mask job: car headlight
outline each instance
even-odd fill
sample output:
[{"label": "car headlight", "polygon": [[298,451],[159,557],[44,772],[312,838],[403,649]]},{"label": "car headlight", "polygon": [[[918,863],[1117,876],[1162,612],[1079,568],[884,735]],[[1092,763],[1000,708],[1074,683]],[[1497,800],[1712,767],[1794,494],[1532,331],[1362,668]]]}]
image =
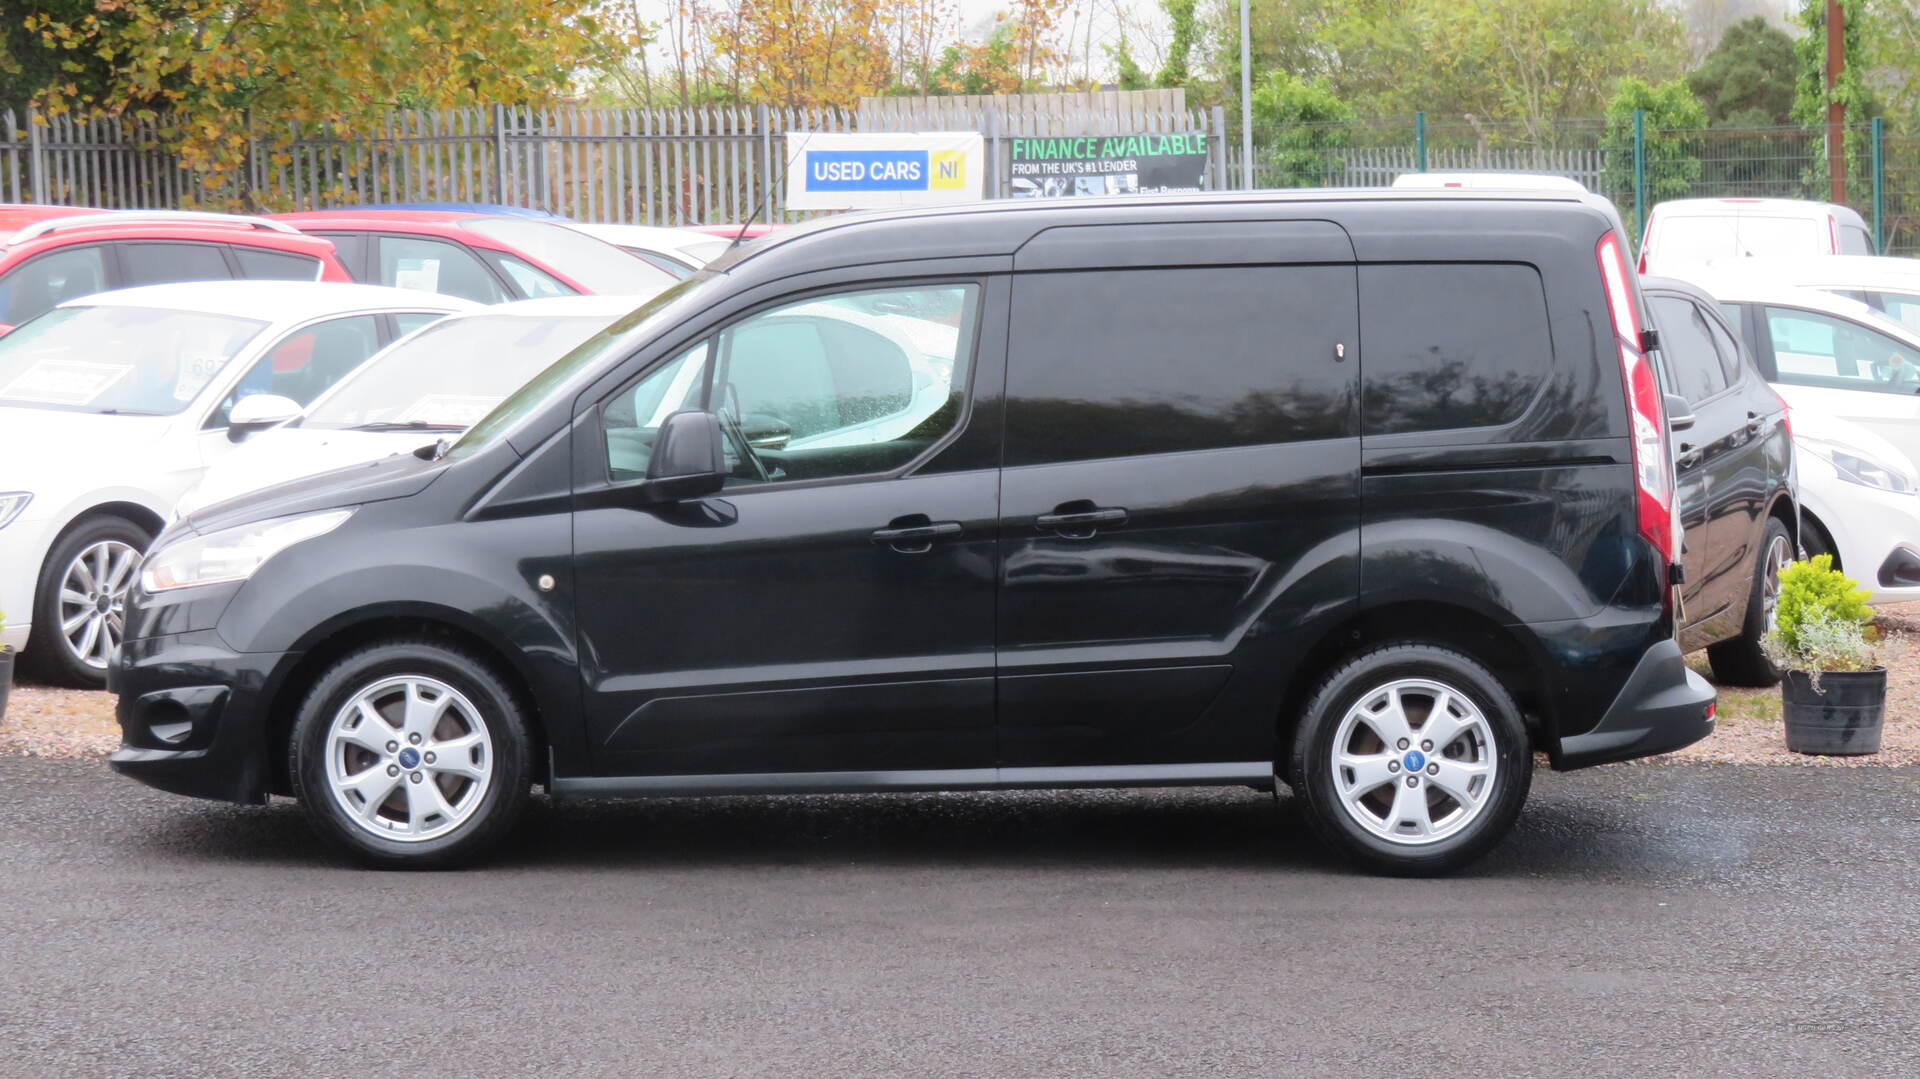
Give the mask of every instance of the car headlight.
[{"label": "car headlight", "polygon": [[1915,480],[1908,470],[1881,461],[1855,448],[1837,443],[1813,442],[1808,448],[1834,466],[1840,477],[1849,482],[1896,493],[1910,493],[1916,490]]},{"label": "car headlight", "polygon": [[4,528],[22,513],[33,497],[30,492],[0,492],[0,528]]},{"label": "car headlight", "polygon": [[264,521],[185,539],[157,550],[144,561],[141,578],[143,588],[150,593],[197,586],[246,580],[273,556],[293,545],[331,532],[351,516],[352,509],[340,509]]}]

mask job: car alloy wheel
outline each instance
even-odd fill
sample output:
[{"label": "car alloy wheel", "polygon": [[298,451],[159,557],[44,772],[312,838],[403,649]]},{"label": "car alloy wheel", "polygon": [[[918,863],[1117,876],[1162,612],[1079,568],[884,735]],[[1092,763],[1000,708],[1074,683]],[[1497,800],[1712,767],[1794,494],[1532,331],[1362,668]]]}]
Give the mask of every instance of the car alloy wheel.
[{"label": "car alloy wheel", "polygon": [[1466,694],[1444,683],[1424,678],[1403,678],[1381,685],[1361,695],[1347,711],[1335,733],[1330,764],[1335,791],[1346,814],[1369,833],[1392,843],[1411,846],[1435,843],[1464,831],[1490,802],[1498,770],[1492,725]]},{"label": "car alloy wheel", "polygon": [[1778,534],[1773,536],[1766,552],[1761,584],[1765,628],[1769,630],[1775,629],[1781,590],[1780,575],[1793,559],[1792,543],[1786,535]]},{"label": "car alloy wheel", "polygon": [[490,733],[471,700],[445,682],[418,674],[383,678],[356,692],[334,716],[325,740],[325,768],[330,794],[354,826],[383,839],[417,843],[445,835],[465,824],[485,798],[493,777],[494,752]]},{"label": "car alloy wheel", "polygon": [[73,659],[94,670],[106,670],[125,633],[125,601],[143,557],[138,549],[120,540],[106,539],[85,546],[67,565],[61,579],[58,604],[61,635]]}]

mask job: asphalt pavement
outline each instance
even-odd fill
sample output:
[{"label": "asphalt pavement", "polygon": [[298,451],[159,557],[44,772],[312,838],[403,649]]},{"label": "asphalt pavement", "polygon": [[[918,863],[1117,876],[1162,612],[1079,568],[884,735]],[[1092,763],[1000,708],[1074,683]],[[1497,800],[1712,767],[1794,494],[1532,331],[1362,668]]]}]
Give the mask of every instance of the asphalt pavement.
[{"label": "asphalt pavement", "polygon": [[0,1076],[1392,1076],[1920,1076],[1920,770],[1628,765],[1538,778],[1518,831],[1468,873],[1432,882],[1358,875],[1312,843],[1292,801],[1243,789],[730,799],[548,805],[542,802],[494,865],[450,874],[350,869],[316,841],[291,802],[250,810],[153,793],[90,763],[0,757]]}]

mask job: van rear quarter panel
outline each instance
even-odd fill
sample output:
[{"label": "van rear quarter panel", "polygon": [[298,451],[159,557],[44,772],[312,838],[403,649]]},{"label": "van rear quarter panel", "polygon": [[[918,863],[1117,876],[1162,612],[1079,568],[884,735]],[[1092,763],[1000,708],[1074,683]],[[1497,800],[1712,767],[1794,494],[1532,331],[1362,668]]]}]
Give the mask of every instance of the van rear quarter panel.
[{"label": "van rear quarter panel", "polygon": [[[1658,555],[1638,535],[1625,395],[1594,247],[1612,223],[1596,210],[1563,203],[1518,208],[1512,204],[1458,204],[1439,216],[1431,204],[1375,207],[1346,221],[1361,267],[1362,370],[1367,371],[1369,332],[1384,343],[1384,324],[1413,306],[1404,295],[1368,286],[1370,265],[1492,263],[1530,267],[1538,273],[1540,296],[1518,289],[1510,296],[1513,326],[1494,330],[1493,341],[1527,333],[1539,344],[1525,353],[1543,374],[1530,398],[1496,425],[1432,430],[1386,430],[1377,422],[1395,389],[1367,385],[1362,439],[1360,604],[1364,610],[1423,600],[1470,608],[1510,628],[1530,660],[1533,696],[1557,735],[1579,733],[1595,725],[1647,646],[1667,632]],[[1520,315],[1545,303],[1545,333]]]}]

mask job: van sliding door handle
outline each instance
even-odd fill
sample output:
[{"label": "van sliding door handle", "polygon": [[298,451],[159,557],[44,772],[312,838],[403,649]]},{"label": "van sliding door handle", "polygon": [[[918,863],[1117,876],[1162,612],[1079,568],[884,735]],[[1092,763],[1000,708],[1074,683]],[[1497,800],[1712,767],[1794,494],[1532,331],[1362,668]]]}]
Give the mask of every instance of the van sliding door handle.
[{"label": "van sliding door handle", "polygon": [[1090,509],[1043,514],[1036,517],[1035,524],[1040,530],[1053,531],[1066,538],[1091,538],[1099,527],[1114,527],[1124,524],[1127,519],[1127,512],[1124,508],[1112,507],[1095,507]]}]

